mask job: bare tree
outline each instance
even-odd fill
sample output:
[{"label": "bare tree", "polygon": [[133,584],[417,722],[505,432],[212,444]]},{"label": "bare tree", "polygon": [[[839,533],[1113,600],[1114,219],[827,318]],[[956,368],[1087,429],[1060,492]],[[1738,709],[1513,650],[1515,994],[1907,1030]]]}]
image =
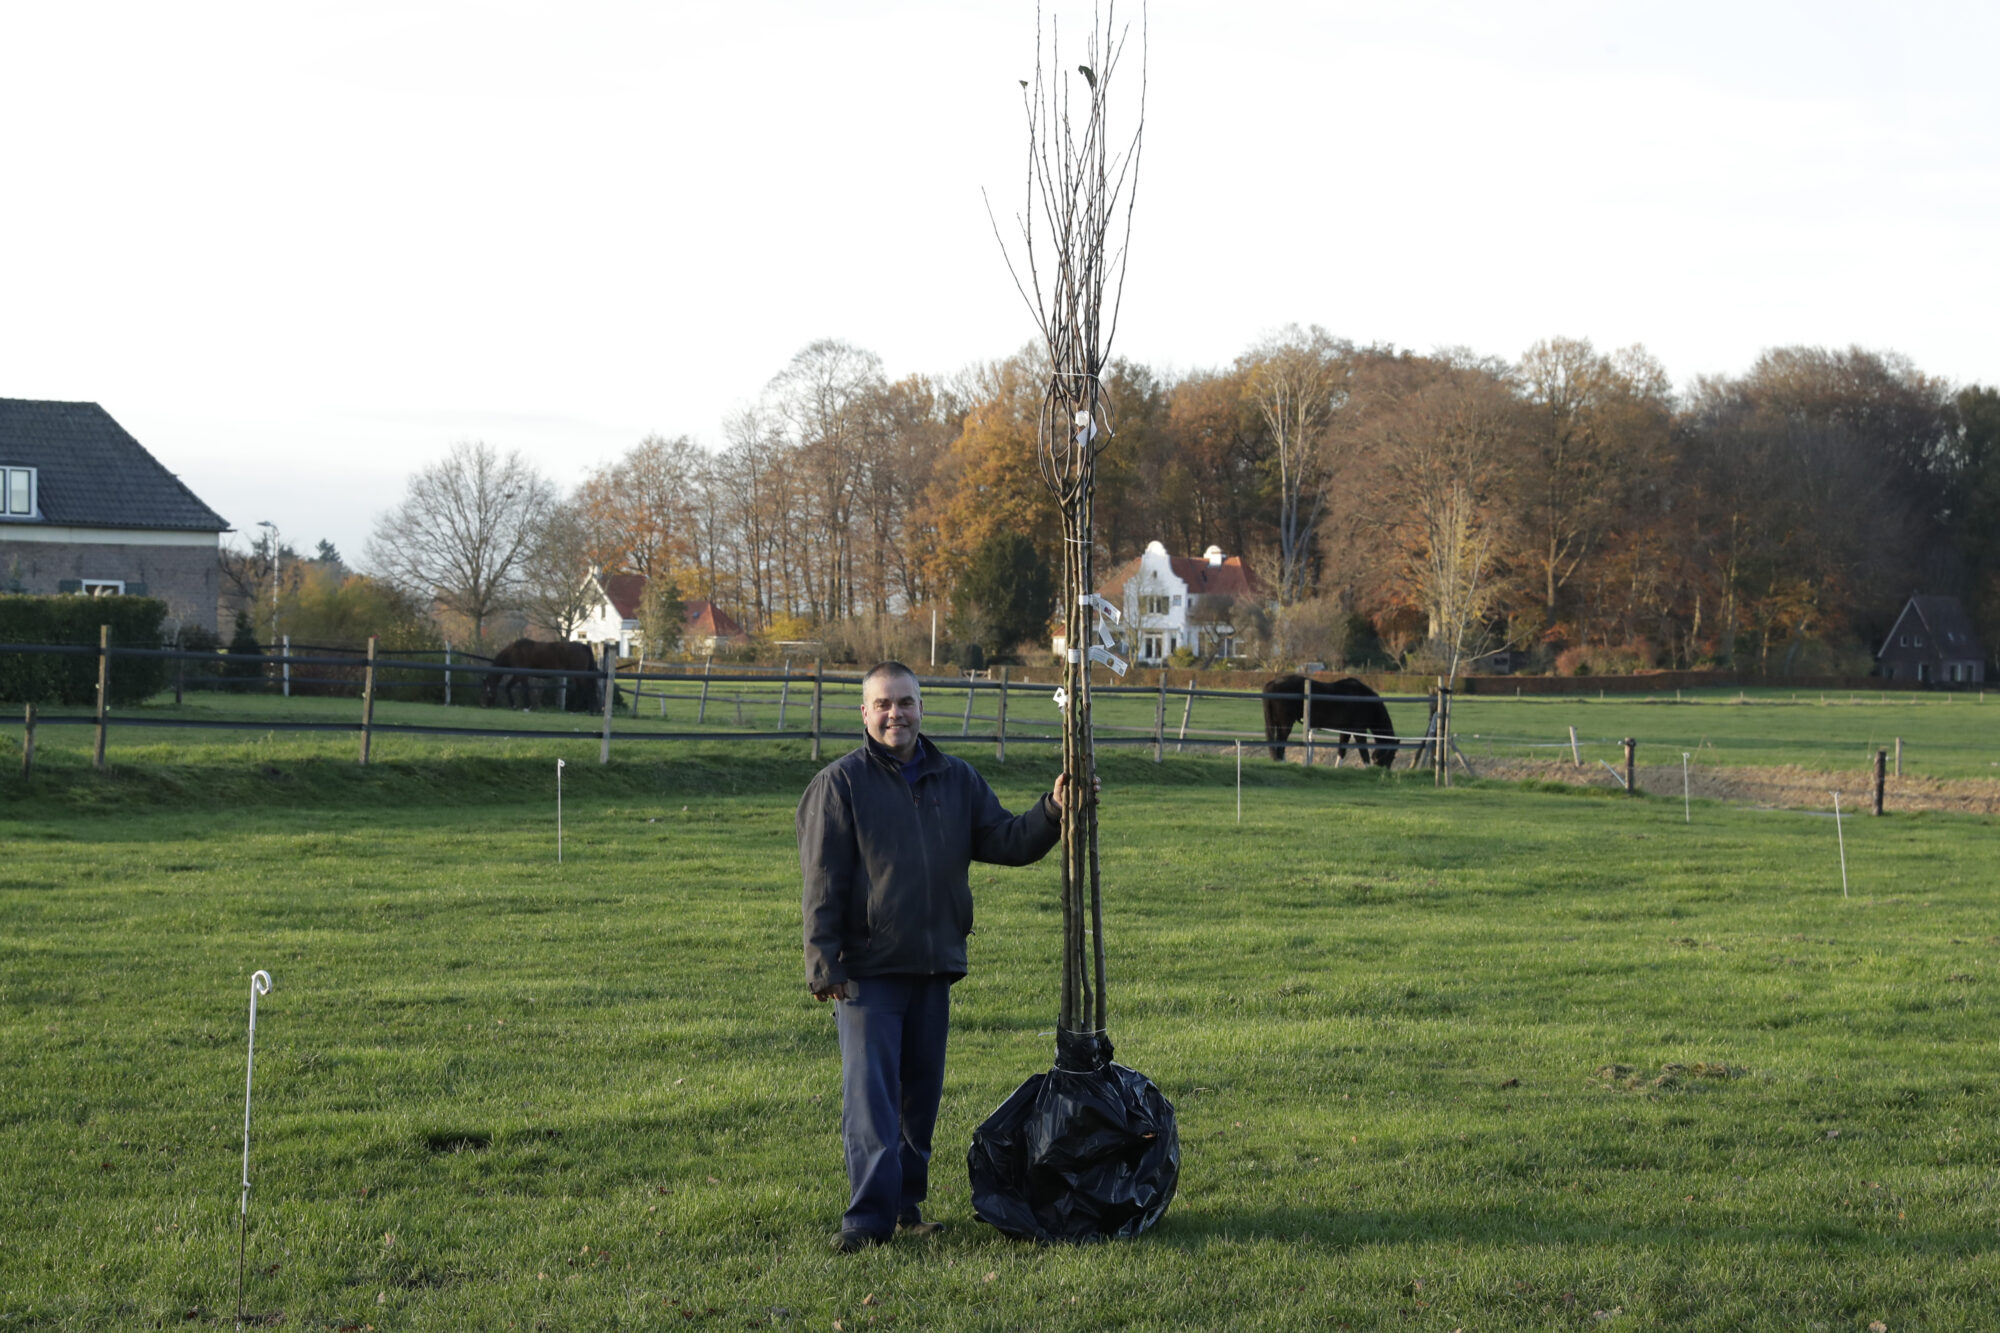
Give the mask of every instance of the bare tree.
[{"label": "bare tree", "polygon": [[392,585],[470,620],[476,637],[482,638],[486,619],[514,604],[519,595],[524,561],[554,496],[552,486],[515,451],[502,457],[483,441],[454,444],[444,459],[413,474],[401,504],[379,517],[367,547],[367,561]]},{"label": "bare tree", "polygon": [[[1041,474],[1061,510],[1065,558],[1060,604],[1074,645],[1090,644],[1097,614],[1084,598],[1093,592],[1093,500],[1097,459],[1114,433],[1103,381],[1120,310],[1144,124],[1145,77],[1143,25],[1137,109],[1130,138],[1121,150],[1109,138],[1110,93],[1126,42],[1111,7],[1087,31],[1083,62],[1071,76],[1053,30],[1044,53],[1039,21],[1034,79],[1021,81],[1028,133],[1026,199],[1017,220],[1020,236],[1020,262],[1000,239],[1017,287],[1035,319],[1051,368],[1040,415],[1037,450]],[[1074,1035],[1102,1034],[1105,1026],[1104,965],[1089,661],[1078,650],[1064,663],[1064,771],[1070,775],[1073,807],[1062,823],[1062,895],[1064,926],[1064,970],[1059,1027]]]},{"label": "bare tree", "polygon": [[1316,326],[1304,332],[1293,326],[1251,354],[1248,390],[1269,431],[1273,462],[1278,472],[1279,603],[1286,607],[1310,592],[1310,562],[1314,556],[1318,526],[1325,509],[1331,465],[1328,440],[1329,427],[1347,395],[1351,349]]},{"label": "bare tree", "polygon": [[549,504],[522,562],[522,608],[534,623],[548,630],[560,639],[569,640],[594,609],[598,594],[589,577],[594,570],[592,525],[583,510],[573,500]]}]

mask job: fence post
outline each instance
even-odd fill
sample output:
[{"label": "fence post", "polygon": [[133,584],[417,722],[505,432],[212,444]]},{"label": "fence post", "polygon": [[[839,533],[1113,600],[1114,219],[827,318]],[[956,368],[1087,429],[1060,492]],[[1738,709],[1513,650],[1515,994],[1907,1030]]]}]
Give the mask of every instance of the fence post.
[{"label": "fence post", "polygon": [[1887,754],[1886,750],[1878,749],[1875,754],[1873,766],[1873,814],[1878,817],[1884,814],[1885,773]]},{"label": "fence post", "polygon": [[109,625],[100,625],[100,635],[94,758],[94,767],[101,771],[106,767],[106,733],[108,721],[109,652]]},{"label": "fence post", "polygon": [[1624,738],[1625,785],[1628,795],[1638,796],[1636,784],[1635,764],[1636,738]]},{"label": "fence post", "polygon": [[615,703],[616,667],[616,643],[606,643],[602,650],[602,721],[600,755],[600,765],[609,765],[612,721]]},{"label": "fence post", "polygon": [[967,676],[965,680],[965,706],[963,712],[961,731],[961,737],[969,735],[969,727],[976,684],[974,678]]},{"label": "fence post", "polygon": [[633,692],[634,696],[631,708],[631,715],[636,719],[639,714],[640,702],[640,697],[643,691],[643,681],[645,662],[645,656],[643,646],[638,655]]},{"label": "fence post", "polygon": [[813,691],[811,709],[811,758],[816,762],[821,759],[821,732],[823,677],[823,659],[815,659]]},{"label": "fence post", "polygon": [[35,745],[36,707],[35,703],[26,703],[24,713],[24,727],[22,773],[24,781],[32,778],[32,771]]},{"label": "fence post", "polygon": [[364,766],[369,765],[372,739],[372,728],[375,694],[375,664],[377,652],[378,638],[372,635],[368,638],[364,680],[362,734],[359,763]]},{"label": "fence post", "polygon": [[1450,737],[1450,710],[1452,691],[1444,678],[1440,678],[1438,684],[1438,723],[1434,754],[1435,774],[1434,785],[1441,787],[1450,787],[1449,751]]},{"label": "fence post", "polygon": [[996,761],[1005,762],[1007,704],[1009,668],[1001,667],[996,727]]},{"label": "fence post", "polygon": [[697,725],[704,723],[710,685],[709,677],[713,660],[712,651],[705,660],[704,665],[703,679],[698,708]]},{"label": "fence post", "polygon": [[1899,779],[1903,774],[1903,740],[1899,735],[1894,741],[1894,773]]},{"label": "fence post", "polygon": [[[175,701],[175,707],[180,707],[183,703],[186,663],[185,658],[176,658]],[[176,651],[186,651],[177,634],[176,639]]]},{"label": "fence post", "polygon": [[1184,743],[1190,721],[1196,686],[1196,675],[1191,672],[1184,709],[1177,738],[1176,754],[1183,753]]},{"label": "fence post", "polygon": [[781,734],[784,730],[788,702],[789,680],[791,672],[789,656],[783,658],[783,678],[781,684],[781,697],[776,730]]},{"label": "fence post", "polygon": [[1575,727],[1573,725],[1568,728],[1573,760],[1573,766],[1580,769],[1582,767],[1577,735]]},{"label": "fence post", "polygon": [[1167,668],[1161,667],[1156,698],[1155,737],[1155,750],[1154,761],[1157,765],[1162,762],[1164,749],[1164,727],[1167,680]]},{"label": "fence post", "polygon": [[281,695],[285,698],[290,698],[290,646],[289,633],[281,636],[281,672],[282,680]]},{"label": "fence post", "polygon": [[444,663],[445,667],[444,678],[443,701],[445,706],[450,707],[452,700],[452,650],[449,640],[444,640]]}]

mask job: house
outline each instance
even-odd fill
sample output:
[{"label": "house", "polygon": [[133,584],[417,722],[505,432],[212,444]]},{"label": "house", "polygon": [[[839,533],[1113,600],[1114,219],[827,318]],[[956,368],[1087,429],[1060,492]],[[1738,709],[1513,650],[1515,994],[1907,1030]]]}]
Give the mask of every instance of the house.
[{"label": "house", "polygon": [[0,590],[33,594],[144,595],[167,603],[170,631],[178,625],[216,631],[219,588],[219,536],[230,527],[96,403],[0,398]]},{"label": "house", "polygon": [[1878,668],[1884,679],[1922,683],[1984,683],[1986,654],[1959,600],[1953,596],[1911,596],[1877,653]]},{"label": "house", "polygon": [[1220,547],[1210,545],[1201,557],[1172,557],[1160,541],[1152,541],[1141,555],[1118,566],[1098,588],[1099,594],[1124,611],[1123,637],[1138,664],[1157,665],[1183,646],[1198,656],[1226,658],[1237,654],[1237,606],[1264,598],[1263,586],[1239,556],[1225,556]]},{"label": "house", "polygon": [[[570,636],[575,641],[593,644],[615,643],[620,657],[632,657],[638,654],[641,636],[641,613],[648,581],[644,575],[627,573],[606,575],[594,568],[585,581],[585,600],[590,608]],[[684,602],[683,651],[706,654],[748,644],[751,637],[728,614],[705,599]]]},{"label": "house", "polygon": [[751,637],[725,612],[708,600],[690,600],[685,605],[686,620],[683,635],[683,649],[690,653],[710,654],[731,648],[746,646]]},{"label": "house", "polygon": [[594,567],[586,577],[583,600],[588,609],[569,636],[575,641],[595,645],[615,643],[619,657],[634,657],[639,636],[641,610],[647,579],[639,574],[604,574]]}]

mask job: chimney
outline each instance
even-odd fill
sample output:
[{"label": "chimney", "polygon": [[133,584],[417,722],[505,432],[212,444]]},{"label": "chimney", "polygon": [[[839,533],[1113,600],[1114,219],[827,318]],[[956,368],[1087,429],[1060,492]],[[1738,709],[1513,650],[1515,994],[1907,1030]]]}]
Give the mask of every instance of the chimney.
[{"label": "chimney", "polygon": [[1224,553],[1218,545],[1211,545],[1204,551],[1204,559],[1209,566],[1218,567],[1224,563]]}]

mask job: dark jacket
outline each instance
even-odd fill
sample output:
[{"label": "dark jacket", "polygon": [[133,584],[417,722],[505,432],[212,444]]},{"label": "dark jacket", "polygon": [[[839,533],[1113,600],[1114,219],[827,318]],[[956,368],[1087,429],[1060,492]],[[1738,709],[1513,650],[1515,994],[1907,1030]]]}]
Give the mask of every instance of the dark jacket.
[{"label": "dark jacket", "polygon": [[810,782],[795,815],[803,882],[804,951],[808,988],[819,993],[852,977],[923,975],[963,976],[967,969],[966,939],[974,922],[968,873],[971,860],[1021,866],[1042,858],[1060,837],[1060,815],[1047,795],[1019,817],[1007,814],[984,779],[966,762],[945,754],[920,735],[919,771],[914,784],[906,781],[893,754],[871,741],[825,768]]}]

